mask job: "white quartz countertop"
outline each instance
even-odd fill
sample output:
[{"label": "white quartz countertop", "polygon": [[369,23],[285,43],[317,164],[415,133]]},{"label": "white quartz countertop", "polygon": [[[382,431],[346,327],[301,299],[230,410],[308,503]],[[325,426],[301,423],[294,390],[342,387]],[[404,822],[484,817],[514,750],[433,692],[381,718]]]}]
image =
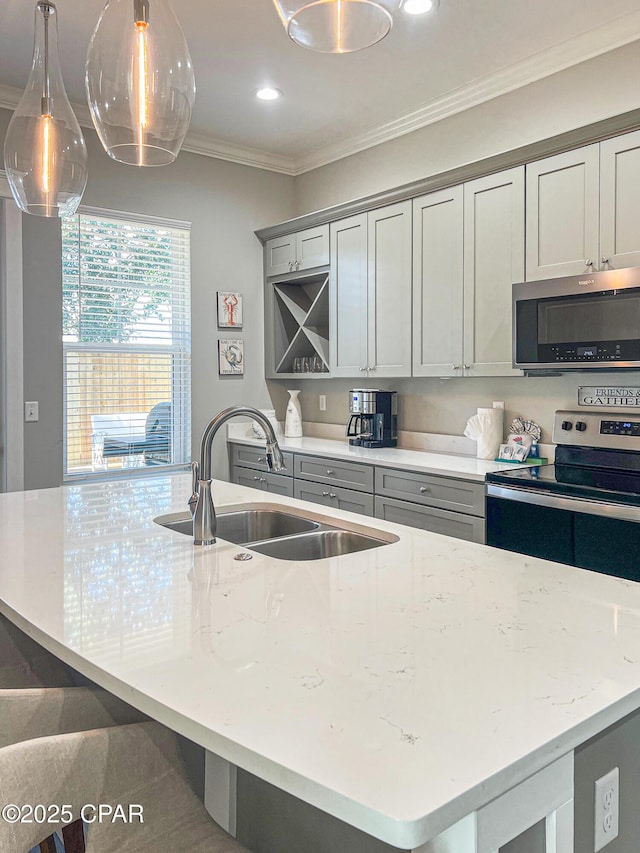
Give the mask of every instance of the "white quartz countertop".
[{"label": "white quartz countertop", "polygon": [[[398,542],[350,556],[298,563],[261,556],[240,564],[232,558],[243,549],[221,541],[207,548],[194,548],[189,538],[154,525],[153,516],[183,509],[190,491],[188,475],[0,495],[0,610],[37,640],[91,678],[211,751],[372,835],[403,849],[417,846],[640,706],[640,585],[605,576],[323,508],[321,515],[349,523],[370,524],[400,536]],[[214,484],[218,505],[263,500],[264,494],[222,482]],[[318,507],[280,497],[278,503],[313,513]]]},{"label": "white quartz countertop", "polygon": [[[278,442],[283,450],[303,454],[316,455],[367,463],[374,465],[483,482],[487,473],[503,470],[511,470],[516,466],[512,463],[503,463],[492,460],[481,460],[474,457],[458,454],[396,448],[368,448],[352,446],[346,441],[333,439],[309,437],[295,438],[278,437]],[[254,446],[264,448],[264,440],[249,437],[236,431],[228,433],[228,442]]]}]

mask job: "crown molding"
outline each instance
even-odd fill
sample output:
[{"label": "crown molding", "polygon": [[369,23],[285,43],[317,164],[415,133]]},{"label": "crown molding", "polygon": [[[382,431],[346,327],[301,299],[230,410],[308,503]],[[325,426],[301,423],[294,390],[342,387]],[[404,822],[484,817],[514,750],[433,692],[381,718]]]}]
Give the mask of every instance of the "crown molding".
[{"label": "crown molding", "polygon": [[[193,133],[188,133],[181,150],[230,162],[285,174],[291,176],[295,175],[295,167],[293,158],[231,143],[204,135]],[[22,90],[9,86],[0,83],[0,108],[14,110],[22,95]],[[93,125],[89,108],[86,104],[73,103],[72,107],[81,126],[86,128],[93,129]]]},{"label": "crown molding", "polygon": [[[243,146],[195,133],[189,133],[182,148],[184,151],[292,176],[296,176],[400,137],[447,118],[640,39],[640,11],[635,11],[537,53],[526,59],[485,76],[429,102],[410,112],[349,139],[316,148],[296,157],[292,157]],[[14,110],[22,94],[21,90],[0,83],[0,107]],[[80,125],[93,128],[89,110],[86,104],[72,104]]]},{"label": "crown molding", "polygon": [[640,39],[640,11],[636,11],[569,39],[519,62],[476,80],[427,103],[413,111],[347,140],[320,147],[295,158],[295,174],[298,175],[397,138],[540,80]]}]

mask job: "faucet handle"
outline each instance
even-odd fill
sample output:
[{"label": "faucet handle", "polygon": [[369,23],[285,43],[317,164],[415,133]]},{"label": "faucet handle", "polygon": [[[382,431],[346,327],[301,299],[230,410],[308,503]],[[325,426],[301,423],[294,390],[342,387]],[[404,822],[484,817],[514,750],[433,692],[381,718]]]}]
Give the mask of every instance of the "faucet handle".
[{"label": "faucet handle", "polygon": [[192,484],[192,493],[189,499],[188,503],[192,516],[195,514],[195,510],[198,500],[200,469],[199,463],[196,461],[191,462]]},{"label": "faucet handle", "polygon": [[286,467],[283,455],[277,441],[272,442],[267,442],[266,447],[266,460],[269,471],[278,472],[286,470]]}]

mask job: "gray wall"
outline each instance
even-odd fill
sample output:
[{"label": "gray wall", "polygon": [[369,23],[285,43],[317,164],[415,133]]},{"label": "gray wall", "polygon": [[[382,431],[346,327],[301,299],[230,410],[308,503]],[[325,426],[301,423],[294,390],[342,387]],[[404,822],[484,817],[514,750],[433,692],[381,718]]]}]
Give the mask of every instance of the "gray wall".
[{"label": "gray wall", "polygon": [[391,141],[303,174],[296,178],[296,216],[302,214],[392,188],[506,151],[637,108],[640,104],[637,82],[640,77],[640,53],[637,42],[611,52]]},{"label": "gray wall", "polygon": [[[639,107],[640,52],[636,44],[630,44],[399,138],[298,176],[295,185],[297,215],[390,189]],[[302,388],[301,401],[305,420],[332,423],[347,422],[347,392],[353,387],[379,387],[399,391],[399,423],[400,429],[461,435],[468,418],[480,406],[490,405],[493,400],[505,400],[507,423],[517,414],[530,417],[541,424],[548,442],[555,409],[576,407],[578,385],[611,382],[613,375],[579,375],[548,379],[494,378],[379,380],[319,380],[287,383],[287,387]],[[269,388],[279,416],[284,417],[287,396],[283,384],[274,381]],[[624,384],[640,385],[640,373],[624,374]],[[327,394],[327,412],[318,411],[318,394]],[[620,374],[615,374],[615,383],[621,382]]]},{"label": "gray wall", "polygon": [[[264,377],[263,360],[262,251],[253,230],[290,217],[293,213],[293,178],[193,154],[182,153],[174,165],[161,169],[140,170],[115,163],[104,153],[93,132],[84,131],[89,150],[89,183],[83,200],[86,205],[192,221],[192,396],[192,432],[194,449],[209,418],[219,410],[234,403],[249,402],[266,408],[270,404]],[[62,376],[60,234],[58,222],[24,216],[24,399],[40,401],[40,422],[25,425],[25,489],[60,485],[62,477]],[[244,328],[240,335],[245,341],[246,376],[219,378],[217,370],[217,340],[215,296],[218,289],[233,289],[244,293]],[[220,476],[227,471],[221,446],[216,451],[216,466]],[[4,137],[10,114],[0,109],[0,144]]]}]

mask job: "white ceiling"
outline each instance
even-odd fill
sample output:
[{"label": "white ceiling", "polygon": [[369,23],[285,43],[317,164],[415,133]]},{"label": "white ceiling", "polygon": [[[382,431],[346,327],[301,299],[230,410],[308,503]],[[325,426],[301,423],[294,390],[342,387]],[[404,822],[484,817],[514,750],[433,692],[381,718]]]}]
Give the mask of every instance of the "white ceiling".
[{"label": "white ceiling", "polygon": [[[441,0],[437,13],[418,17],[400,14],[390,35],[375,47],[353,54],[339,56],[315,54],[290,42],[270,0],[172,0],[189,43],[196,72],[198,91],[188,147],[294,174],[394,136],[605,51],[640,38],[640,3],[636,0]],[[0,104],[12,105],[27,80],[32,50],[34,1],[30,0],[3,0],[0,10]],[[56,0],[59,12],[60,46],[63,74],[70,98],[76,105],[84,102],[83,71],[86,47],[105,0]],[[259,102],[254,96],[255,88],[268,84],[282,89],[286,97],[276,102]]]}]

